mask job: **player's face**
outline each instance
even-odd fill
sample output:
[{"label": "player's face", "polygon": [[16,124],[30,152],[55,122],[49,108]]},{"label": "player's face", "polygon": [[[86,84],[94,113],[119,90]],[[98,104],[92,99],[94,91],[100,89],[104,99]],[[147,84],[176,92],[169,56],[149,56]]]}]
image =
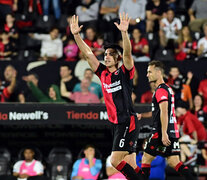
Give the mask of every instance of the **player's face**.
[{"label": "player's face", "polygon": [[95,155],[95,149],[91,147],[87,148],[84,152],[84,153],[87,159],[88,156],[90,156],[94,157]]},{"label": "player's face", "polygon": [[148,66],[147,72],[147,76],[150,83],[152,82],[156,82],[158,78],[158,70],[153,66]]},{"label": "player's face", "polygon": [[34,154],[34,152],[32,150],[28,149],[27,148],[24,152],[24,156],[25,160],[33,160]]},{"label": "player's face", "polygon": [[117,63],[117,62],[114,58],[115,54],[116,54],[114,50],[110,48],[108,50],[107,48],[104,54],[104,59],[106,67],[112,67],[116,65]]}]

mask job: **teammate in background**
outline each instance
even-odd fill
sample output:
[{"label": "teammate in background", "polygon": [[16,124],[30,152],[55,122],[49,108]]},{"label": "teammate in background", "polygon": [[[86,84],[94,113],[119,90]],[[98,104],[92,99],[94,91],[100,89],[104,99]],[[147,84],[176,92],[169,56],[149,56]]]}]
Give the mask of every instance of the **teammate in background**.
[{"label": "teammate in background", "polygon": [[105,48],[104,58],[105,64],[100,63],[91,50],[82,39],[79,33],[81,31],[82,25],[79,28],[78,21],[78,16],[73,16],[71,20],[71,31],[74,36],[75,40],[81,51],[86,58],[88,62],[92,69],[100,79],[102,83],[102,89],[107,110],[109,120],[112,124],[113,128],[113,144],[111,158],[111,163],[116,169],[124,174],[128,179],[137,180],[142,179],[142,178],[139,172],[140,168],[136,164],[136,149],[137,141],[139,130],[139,125],[137,117],[133,107],[131,96],[132,92],[132,83],[135,69],[134,64],[132,57],[131,50],[131,44],[127,32],[129,24],[130,19],[127,14],[123,13],[124,15],[120,14],[120,24],[115,23],[116,27],[121,31],[123,42],[123,65],[118,68],[118,64],[121,59],[121,48],[117,45],[110,45]]},{"label": "teammate in background", "polygon": [[153,125],[152,134],[147,143],[144,154],[142,158],[142,172],[147,180],[151,172],[150,171],[151,163],[157,155],[160,155],[167,158],[168,164],[188,180],[194,180],[193,176],[189,173],[188,167],[183,165],[179,158],[180,151],[179,140],[178,142],[179,134],[175,113],[174,96],[173,91],[168,85],[164,83],[163,76],[164,72],[164,68],[163,64],[159,61],[151,61],[148,66],[147,72],[147,76],[150,83],[155,81],[156,88],[152,100],[152,111]]}]

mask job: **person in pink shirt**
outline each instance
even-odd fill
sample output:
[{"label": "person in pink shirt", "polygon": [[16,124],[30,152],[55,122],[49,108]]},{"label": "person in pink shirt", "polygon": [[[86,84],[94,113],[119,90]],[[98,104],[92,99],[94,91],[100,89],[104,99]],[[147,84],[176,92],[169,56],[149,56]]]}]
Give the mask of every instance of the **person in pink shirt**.
[{"label": "person in pink shirt", "polygon": [[100,101],[97,95],[90,92],[89,89],[90,84],[89,80],[84,78],[81,82],[81,92],[76,92],[74,93],[67,91],[64,81],[61,81],[61,87],[60,85],[61,92],[61,96],[68,98],[72,100],[76,103],[100,103]]},{"label": "person in pink shirt", "polygon": [[34,159],[34,157],[35,153],[33,149],[29,148],[26,148],[23,153],[24,157],[25,160],[21,160],[15,163],[14,167],[13,168],[13,175],[15,178],[16,176],[18,180],[23,180],[27,179],[29,180],[31,176],[33,180],[47,180],[47,178],[43,176],[44,170],[43,166],[41,162]]},{"label": "person in pink shirt", "polygon": [[74,39],[70,39],[69,38],[68,43],[64,48],[64,53],[66,57],[65,61],[77,61],[78,53],[79,49],[78,51],[78,47],[75,42]]}]

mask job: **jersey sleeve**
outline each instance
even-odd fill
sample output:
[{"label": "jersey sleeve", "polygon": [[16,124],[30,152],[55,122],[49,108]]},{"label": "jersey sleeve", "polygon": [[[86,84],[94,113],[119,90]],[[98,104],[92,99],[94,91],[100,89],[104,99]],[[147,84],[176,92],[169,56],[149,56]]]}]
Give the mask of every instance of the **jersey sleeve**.
[{"label": "jersey sleeve", "polygon": [[15,163],[13,167],[13,173],[20,173],[20,168],[23,162],[24,161],[19,161]]},{"label": "jersey sleeve", "polygon": [[74,164],[72,168],[71,180],[72,180],[73,177],[78,175],[79,166],[81,162],[81,159],[80,159],[78,160],[77,160]]},{"label": "jersey sleeve", "polygon": [[36,162],[34,167],[34,171],[38,174],[40,174],[44,173],[44,168],[41,162],[37,161]]},{"label": "jersey sleeve", "polygon": [[160,103],[164,101],[168,101],[168,93],[165,89],[161,88],[159,88],[156,92],[155,96],[158,103]]},{"label": "jersey sleeve", "polygon": [[100,78],[101,77],[101,73],[106,69],[106,66],[101,63],[100,63],[96,71],[95,72],[96,75]]},{"label": "jersey sleeve", "polygon": [[135,71],[135,66],[133,66],[129,71],[124,65],[124,63],[121,67],[122,70],[124,74],[128,74],[129,75],[129,79],[133,79]]}]

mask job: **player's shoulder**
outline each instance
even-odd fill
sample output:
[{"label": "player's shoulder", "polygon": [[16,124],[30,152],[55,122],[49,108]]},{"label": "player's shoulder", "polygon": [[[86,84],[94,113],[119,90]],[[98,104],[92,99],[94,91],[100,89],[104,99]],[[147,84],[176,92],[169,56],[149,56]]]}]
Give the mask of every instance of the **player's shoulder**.
[{"label": "player's shoulder", "polygon": [[162,89],[160,88],[166,89],[170,88],[169,87],[166,83],[164,83],[160,84],[157,88],[158,89]]}]

